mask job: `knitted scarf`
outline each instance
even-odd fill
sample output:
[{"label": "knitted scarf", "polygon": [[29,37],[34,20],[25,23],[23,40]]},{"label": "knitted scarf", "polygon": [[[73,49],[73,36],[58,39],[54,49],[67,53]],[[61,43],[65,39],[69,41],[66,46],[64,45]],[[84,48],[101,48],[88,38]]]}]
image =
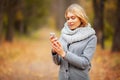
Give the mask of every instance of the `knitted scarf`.
[{"label": "knitted scarf", "polygon": [[80,27],[75,29],[76,30],[71,30],[68,26],[66,22],[64,25],[64,27],[61,32],[61,36],[68,44],[71,43],[78,41],[80,41],[89,37],[90,37],[90,36],[95,34],[95,30],[92,28],[90,24],[89,24],[84,27]]}]

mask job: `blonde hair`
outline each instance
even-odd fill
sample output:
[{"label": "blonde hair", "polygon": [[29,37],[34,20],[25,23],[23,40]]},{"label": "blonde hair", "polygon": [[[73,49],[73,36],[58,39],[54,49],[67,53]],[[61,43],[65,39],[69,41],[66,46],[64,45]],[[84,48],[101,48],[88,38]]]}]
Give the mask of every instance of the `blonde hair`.
[{"label": "blonde hair", "polygon": [[76,4],[73,4],[71,5],[66,9],[65,14],[65,18],[67,18],[67,13],[70,12],[76,15],[81,21],[81,26],[84,26],[88,24],[88,16],[87,18],[86,14],[84,10],[80,5]]}]

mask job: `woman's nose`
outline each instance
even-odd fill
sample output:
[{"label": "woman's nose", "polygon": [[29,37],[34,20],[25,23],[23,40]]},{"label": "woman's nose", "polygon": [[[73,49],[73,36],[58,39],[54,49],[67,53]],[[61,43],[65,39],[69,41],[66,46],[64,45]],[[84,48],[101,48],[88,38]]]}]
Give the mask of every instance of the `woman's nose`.
[{"label": "woman's nose", "polygon": [[69,26],[73,25],[73,22],[71,21],[69,21],[67,22]]}]

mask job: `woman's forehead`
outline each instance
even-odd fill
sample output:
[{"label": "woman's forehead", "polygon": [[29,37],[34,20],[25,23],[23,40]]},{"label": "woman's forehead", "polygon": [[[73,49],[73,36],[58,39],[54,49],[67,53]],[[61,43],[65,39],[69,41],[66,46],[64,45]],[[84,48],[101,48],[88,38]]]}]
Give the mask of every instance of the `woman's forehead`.
[{"label": "woman's forehead", "polygon": [[75,13],[72,12],[68,12],[66,16],[66,17],[75,16],[76,16]]}]

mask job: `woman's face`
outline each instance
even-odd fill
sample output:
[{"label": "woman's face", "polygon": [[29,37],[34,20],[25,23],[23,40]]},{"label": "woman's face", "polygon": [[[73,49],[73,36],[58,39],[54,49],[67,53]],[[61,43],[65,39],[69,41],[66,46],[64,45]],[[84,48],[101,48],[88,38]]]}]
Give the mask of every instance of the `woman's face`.
[{"label": "woman's face", "polygon": [[74,14],[70,12],[68,12],[66,16],[67,23],[70,29],[73,30],[79,27],[81,23],[80,19]]}]

